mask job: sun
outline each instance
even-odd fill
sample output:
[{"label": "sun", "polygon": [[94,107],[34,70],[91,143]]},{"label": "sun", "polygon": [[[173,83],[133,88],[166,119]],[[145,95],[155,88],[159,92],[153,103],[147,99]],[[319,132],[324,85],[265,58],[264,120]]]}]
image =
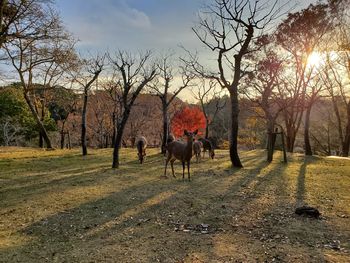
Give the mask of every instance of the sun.
[{"label": "sun", "polygon": [[318,52],[312,52],[308,58],[307,65],[310,67],[319,67],[323,62],[323,60],[321,54]]}]

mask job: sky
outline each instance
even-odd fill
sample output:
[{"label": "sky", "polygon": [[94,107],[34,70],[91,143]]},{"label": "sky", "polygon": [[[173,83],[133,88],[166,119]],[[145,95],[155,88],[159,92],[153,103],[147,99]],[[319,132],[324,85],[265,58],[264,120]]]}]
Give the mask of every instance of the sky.
[{"label": "sky", "polygon": [[[164,54],[170,51],[176,54],[184,51],[178,46],[183,46],[187,49],[193,51],[200,50],[208,53],[208,58],[210,51],[205,49],[193,32],[192,28],[198,21],[198,13],[205,5],[214,0],[56,0],[56,6],[67,29],[78,39],[77,48],[79,52],[104,53],[107,51],[112,53],[119,49],[133,52],[149,50]],[[286,2],[288,8],[295,6],[295,10],[300,10],[316,0],[280,0]],[[190,93],[183,93],[180,97],[186,101]],[[202,53],[204,57],[206,53]]]},{"label": "sky", "polygon": [[78,48],[81,50],[110,50],[125,49],[133,51],[144,50],[159,50],[166,51],[170,49],[177,49],[180,44],[193,49],[195,44],[199,44],[190,28],[195,24],[196,13],[203,4],[203,0],[73,0],[57,0],[57,7],[67,28],[79,39]]},{"label": "sky", "polygon": [[[131,51],[146,50],[156,50],[166,51],[170,49],[175,50],[180,44],[189,49],[196,49],[200,44],[191,29],[198,22],[197,15],[199,10],[204,7],[206,2],[210,2],[212,0],[56,0],[56,5],[66,26],[79,40],[78,49],[85,51],[106,50],[112,51],[119,49],[126,49]],[[281,0],[288,2],[290,7],[296,5],[298,9],[307,6],[310,2],[314,2],[317,0]]]},{"label": "sky", "polygon": [[[56,4],[65,25],[68,29],[78,39],[77,48],[82,53],[90,52],[95,53],[103,53],[107,51],[112,54],[119,49],[134,52],[150,50],[162,54],[170,52],[174,54],[183,50],[178,46],[183,45],[186,49],[195,50],[199,43],[191,28],[195,24],[198,10],[204,5],[204,0],[73,0],[57,0]],[[184,90],[178,95],[181,99],[189,102],[193,102],[194,98],[189,90]],[[181,85],[180,80],[180,76],[175,76],[173,86]]]}]

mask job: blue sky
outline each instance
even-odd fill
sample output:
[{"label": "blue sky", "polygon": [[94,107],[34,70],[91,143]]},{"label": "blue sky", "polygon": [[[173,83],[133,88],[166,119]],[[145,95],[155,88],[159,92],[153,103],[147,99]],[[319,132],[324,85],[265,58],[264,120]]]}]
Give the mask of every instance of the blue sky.
[{"label": "blue sky", "polygon": [[[196,15],[200,8],[204,6],[205,2],[209,2],[212,0],[57,0],[56,4],[64,22],[68,29],[79,39],[78,48],[83,51],[87,50],[94,51],[98,50],[102,52],[108,50],[112,52],[118,49],[129,50],[131,51],[148,49],[166,51],[170,49],[176,50],[180,44],[191,50],[198,48],[201,45],[190,28],[196,24],[197,19]],[[303,7],[316,0],[300,0],[298,1],[282,0],[290,3],[291,6],[297,3],[299,8]]]},{"label": "blue sky", "polygon": [[176,49],[179,44],[186,46],[192,47],[197,40],[191,30],[196,20],[196,13],[203,4],[203,0],[84,0],[58,0],[56,3],[65,24],[70,31],[80,40],[78,48],[84,50],[108,49],[111,51],[118,49],[139,50],[147,50],[145,49],[159,50]]},{"label": "blue sky", "polygon": [[[162,54],[169,52],[179,54],[182,50],[179,46],[180,44],[190,51],[200,50],[201,58],[205,58],[206,64],[209,65],[214,64],[215,59],[210,51],[204,48],[191,29],[198,22],[197,15],[200,9],[204,7],[205,2],[209,3],[214,0],[56,0],[56,6],[59,11],[63,21],[68,29],[79,41],[77,45],[78,51],[83,54],[87,52],[98,53],[105,53],[106,51],[113,53],[119,49],[133,52],[138,51],[152,50]],[[297,5],[297,10],[307,6],[311,2],[315,2],[315,0],[280,0],[288,3],[289,7]],[[189,92],[184,92],[179,96],[183,99],[190,99],[191,96]]]}]

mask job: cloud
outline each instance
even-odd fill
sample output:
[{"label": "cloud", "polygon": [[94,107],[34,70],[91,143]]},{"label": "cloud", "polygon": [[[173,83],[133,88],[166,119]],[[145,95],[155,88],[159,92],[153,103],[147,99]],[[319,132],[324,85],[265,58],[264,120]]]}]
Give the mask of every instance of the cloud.
[{"label": "cloud", "polygon": [[145,13],[133,8],[128,8],[121,14],[119,13],[120,16],[123,17],[124,21],[131,26],[135,28],[148,29],[152,28],[151,27],[151,23],[150,19]]},{"label": "cloud", "polygon": [[152,27],[151,19],[146,13],[131,6],[125,1],[121,0],[108,0],[102,1],[98,0],[82,1],[84,0],[68,1],[64,0],[64,4],[61,4],[61,9],[63,9],[64,21],[70,31],[86,46],[90,46],[99,45],[107,43],[115,43],[116,39],[120,39],[128,37],[128,34],[135,33],[139,34],[143,32],[149,31]]}]

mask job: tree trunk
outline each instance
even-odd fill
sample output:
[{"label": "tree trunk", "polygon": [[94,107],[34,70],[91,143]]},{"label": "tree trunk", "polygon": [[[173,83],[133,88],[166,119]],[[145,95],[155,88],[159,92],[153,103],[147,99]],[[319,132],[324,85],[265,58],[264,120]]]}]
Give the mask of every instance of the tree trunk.
[{"label": "tree trunk", "polygon": [[166,104],[167,103],[163,103],[162,107],[163,119],[163,134],[162,138],[161,153],[164,154],[166,153],[166,148],[168,137],[169,130],[168,119],[168,115],[167,110],[168,112],[168,108]]},{"label": "tree trunk", "polygon": [[115,144],[117,130],[117,126],[116,115],[114,111],[113,113],[112,120],[113,126],[113,130],[111,144],[111,148],[113,148]]},{"label": "tree trunk", "polygon": [[310,142],[309,134],[310,122],[310,118],[312,106],[312,104],[309,104],[311,105],[307,107],[305,118],[304,135],[305,153],[305,155],[311,156],[313,155]]},{"label": "tree trunk", "polygon": [[292,153],[294,149],[295,137],[294,131],[293,127],[292,127],[286,123],[286,140],[287,152],[288,152]]},{"label": "tree trunk", "polygon": [[68,148],[71,149],[71,143],[70,132],[68,129],[67,133],[68,141]]},{"label": "tree trunk", "polygon": [[234,91],[230,92],[231,112],[231,122],[230,143],[230,158],[233,166],[236,167],[241,168],[243,167],[240,160],[237,147],[238,147],[238,121],[239,110],[238,93]]},{"label": "tree trunk", "polygon": [[38,140],[39,148],[44,148],[44,143],[43,136],[41,131],[39,131],[38,135],[39,139]]},{"label": "tree trunk", "polygon": [[64,131],[61,131],[61,142],[60,140],[61,149],[64,149],[65,141],[65,135]]},{"label": "tree trunk", "polygon": [[273,141],[274,141],[273,137],[274,129],[274,121],[272,117],[268,116],[267,117],[267,153],[267,160],[268,162],[272,162],[273,158],[274,146]]},{"label": "tree trunk", "polygon": [[87,92],[88,92],[85,88],[84,93],[83,107],[82,116],[82,125],[81,136],[82,152],[83,156],[87,155],[87,149],[86,132],[86,120],[87,106],[88,96]]},{"label": "tree trunk", "polygon": [[344,141],[342,144],[342,156],[344,157],[348,157],[349,153],[350,143],[350,101],[347,106],[347,124],[345,132]]},{"label": "tree trunk", "polygon": [[65,121],[62,122],[61,133],[61,142],[60,140],[61,149],[64,149],[65,139],[65,133],[64,131]]},{"label": "tree trunk", "polygon": [[41,134],[45,142],[48,149],[52,149],[53,148],[47,132],[35,109],[29,97],[28,96],[27,92],[24,92],[24,97],[37,124]]},{"label": "tree trunk", "polygon": [[[45,109],[44,100],[41,100],[41,122],[44,123],[45,115]],[[39,131],[39,146],[40,148],[44,148],[44,143],[43,136],[41,131]]]},{"label": "tree trunk", "polygon": [[205,139],[208,139],[209,135],[209,120],[206,116],[206,122],[205,135]]},{"label": "tree trunk", "polygon": [[125,127],[130,113],[130,109],[126,109],[123,114],[122,120],[118,126],[115,142],[114,146],[113,157],[112,168],[119,168],[119,151],[121,147],[123,134]]}]

